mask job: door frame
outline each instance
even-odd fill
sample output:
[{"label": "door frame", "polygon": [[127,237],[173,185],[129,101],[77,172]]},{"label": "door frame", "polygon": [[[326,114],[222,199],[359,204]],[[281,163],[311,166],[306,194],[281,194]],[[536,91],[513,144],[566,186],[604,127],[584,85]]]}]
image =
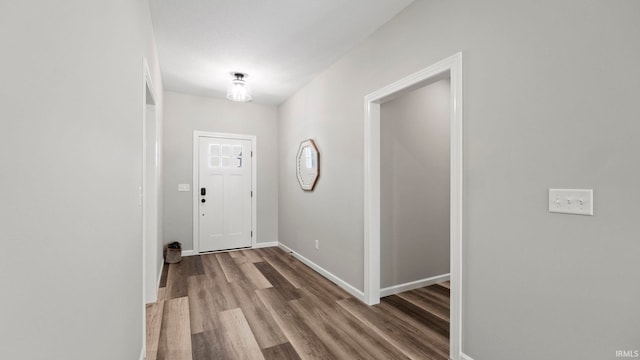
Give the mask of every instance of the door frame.
[{"label": "door frame", "polygon": [[380,107],[382,103],[389,101],[411,91],[442,79],[449,77],[451,85],[450,114],[450,271],[451,280],[450,317],[450,358],[454,360],[460,359],[461,350],[462,292],[462,233],[463,177],[463,153],[462,80],[462,53],[457,53],[430,66],[371,93],[365,96],[364,149],[364,289],[365,302],[369,305],[380,303],[380,173],[381,169],[380,158]]},{"label": "door frame", "polygon": [[[152,79],[147,60],[143,57],[142,66],[142,108],[141,131],[141,183],[139,189],[139,203],[141,210],[141,235],[142,257],[142,339],[141,357],[146,353],[146,304],[156,302],[158,293],[159,271],[158,267],[159,259],[158,253],[160,234],[160,224],[161,220],[159,215],[160,197],[160,171],[159,167],[160,147],[160,135],[158,109]],[[148,164],[147,159],[147,136],[150,130],[150,121],[153,122],[154,135],[156,146],[156,160],[154,164]],[[149,222],[157,228],[155,239],[147,239]],[[147,184],[148,172],[152,172],[155,179],[155,189],[148,189]],[[147,108],[150,105],[154,107],[153,118],[149,120]],[[147,201],[150,197],[155,199],[155,206],[150,209]],[[149,265],[153,265],[152,272],[148,270]],[[149,264],[149,260],[153,261],[153,264]]]},{"label": "door frame", "polygon": [[193,195],[192,199],[193,235],[193,250],[196,254],[200,254],[199,227],[199,218],[197,215],[199,212],[199,194],[197,190],[197,185],[199,181],[199,141],[200,137],[242,140],[249,140],[251,143],[252,161],[251,190],[253,193],[251,200],[251,224],[252,230],[251,243],[251,247],[254,248],[257,242],[257,199],[258,195],[257,188],[257,137],[253,135],[226,133],[199,131],[193,131],[193,168],[192,191]]},{"label": "door frame", "polygon": [[[142,150],[142,187],[141,191],[142,213],[142,223],[144,280],[143,284],[144,292],[145,303],[153,303],[157,301],[159,276],[160,253],[159,248],[161,235],[160,230],[160,190],[160,135],[158,109],[150,73],[146,59],[143,59],[143,66],[144,90],[143,99]],[[153,131],[153,139],[155,147],[155,161],[147,162],[149,144],[147,140],[150,131]],[[153,184],[152,188],[147,187],[149,176],[153,176]],[[150,228],[155,228],[155,235],[151,239],[149,232]],[[153,113],[149,114],[149,106],[153,106]],[[150,201],[154,204],[150,207]],[[149,261],[154,262],[149,265]]]}]

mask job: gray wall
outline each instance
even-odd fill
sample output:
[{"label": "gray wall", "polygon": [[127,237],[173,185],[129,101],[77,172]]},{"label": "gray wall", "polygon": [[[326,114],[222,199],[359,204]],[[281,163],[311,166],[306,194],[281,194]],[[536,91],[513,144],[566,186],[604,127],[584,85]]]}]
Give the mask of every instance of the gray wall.
[{"label": "gray wall", "polygon": [[413,91],[381,105],[381,180],[381,270],[381,288],[407,283],[449,273],[450,165],[450,118],[450,81],[445,79]]},{"label": "gray wall", "polygon": [[183,245],[183,249],[193,249],[192,192],[178,192],[178,183],[192,184],[193,172],[193,130],[253,135],[257,136],[257,242],[272,242],[278,240],[278,163],[277,148],[278,134],[277,107],[250,103],[236,103],[226,100],[203,97],[165,91],[164,134],[163,144],[164,167],[163,172],[164,202],[164,234],[165,242],[180,241]]},{"label": "gray wall", "polygon": [[[640,109],[637,105],[640,83],[640,2],[634,0],[606,1],[417,1],[280,106],[280,154],[279,231],[282,242],[356,287],[363,289],[363,96],[457,52],[463,51],[464,137],[463,308],[463,351],[477,360],[614,359],[616,349],[640,349],[640,306],[638,218],[640,171],[638,164]],[[550,214],[547,210],[547,188],[594,188],[595,217]],[[293,158],[300,139],[316,138],[322,157],[322,172],[315,192],[301,192],[296,183]],[[320,251],[313,249],[312,239],[321,239]]]},{"label": "gray wall", "polygon": [[0,41],[3,55],[0,70],[0,212],[0,281],[3,287],[0,302],[0,359],[47,359],[138,359],[143,342],[141,211],[139,204],[142,164],[143,56],[148,58],[158,103],[162,102],[162,91],[147,1],[73,1],[58,2],[38,1],[4,1],[0,7]]}]

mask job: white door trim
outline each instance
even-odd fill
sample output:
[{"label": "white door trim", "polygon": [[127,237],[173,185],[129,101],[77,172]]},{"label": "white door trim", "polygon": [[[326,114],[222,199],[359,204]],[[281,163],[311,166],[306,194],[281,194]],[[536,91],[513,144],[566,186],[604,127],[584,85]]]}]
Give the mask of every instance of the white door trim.
[{"label": "white door trim", "polygon": [[[147,235],[147,227],[149,216],[155,216],[155,224],[158,225],[159,219],[156,205],[153,214],[147,207],[146,199],[151,196],[155,196],[157,205],[158,198],[158,191],[157,191],[159,172],[157,163],[153,165],[156,178],[156,191],[152,192],[146,187],[147,181],[148,164],[147,161],[147,131],[148,133],[147,105],[151,104],[155,106],[156,103],[153,84],[148,64],[147,59],[143,57],[142,66],[142,113],[141,134],[142,138],[141,145],[141,184],[139,188],[139,203],[141,210],[142,279],[142,302],[141,306],[142,312],[142,340],[141,357],[146,353],[146,311],[146,303],[153,302],[157,299],[157,286],[150,293],[147,287],[150,286],[148,277],[154,278],[159,278],[155,270],[150,275],[148,272],[147,258],[151,255],[154,260],[156,254],[149,254],[149,249]],[[154,112],[154,127],[156,135],[156,143],[159,139],[158,138],[159,129],[157,112]],[[157,247],[158,239],[155,239]],[[151,284],[156,285],[155,280]]]},{"label": "white door trim", "polygon": [[450,359],[459,360],[461,351],[462,273],[462,242],[463,162],[462,155],[463,145],[462,141],[463,129],[462,104],[462,54],[458,53],[426,68],[384,87],[365,96],[364,153],[365,176],[364,183],[364,287],[365,303],[372,305],[380,302],[380,140],[380,104],[413,90],[446,77],[450,77],[451,86],[450,135],[451,156],[450,233],[451,312],[450,317]]},{"label": "white door trim", "polygon": [[257,238],[257,199],[258,195],[257,188],[257,137],[253,135],[238,134],[198,131],[194,131],[193,136],[193,176],[192,183],[193,203],[192,207],[193,223],[193,249],[196,253],[200,253],[199,232],[199,220],[197,215],[199,212],[199,195],[197,185],[199,180],[198,176],[199,162],[199,137],[219,138],[243,140],[248,140],[251,142],[252,162],[252,168],[251,189],[253,193],[251,200],[251,225],[252,229],[251,246],[252,248],[256,247]]},{"label": "white door trim", "polygon": [[[143,113],[142,136],[142,178],[141,195],[142,213],[143,261],[145,281],[143,285],[145,302],[150,303],[156,302],[158,289],[156,284],[160,274],[158,268],[159,261],[158,252],[160,234],[159,197],[160,172],[159,167],[159,145],[160,137],[159,120],[153,86],[147,60],[143,58]],[[150,145],[155,145],[155,161],[151,164],[147,158]],[[153,144],[148,144],[149,131],[153,131]],[[153,186],[148,187],[149,176],[153,177]],[[148,230],[154,228],[156,230],[150,235]],[[149,113],[149,106],[153,107],[153,112]],[[149,205],[150,200],[153,205]],[[153,263],[149,264],[150,259]]]}]

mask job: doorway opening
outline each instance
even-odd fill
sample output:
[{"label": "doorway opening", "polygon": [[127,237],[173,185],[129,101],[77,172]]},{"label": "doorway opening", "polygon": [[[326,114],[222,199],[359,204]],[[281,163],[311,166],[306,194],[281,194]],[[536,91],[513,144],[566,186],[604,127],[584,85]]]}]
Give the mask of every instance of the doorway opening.
[{"label": "doorway opening", "polygon": [[160,243],[159,184],[160,180],[159,159],[159,136],[160,132],[156,110],[156,102],[149,70],[146,60],[143,61],[143,120],[142,127],[142,179],[141,194],[142,216],[143,262],[143,298],[145,303],[152,303],[157,301],[157,288],[162,260]]},{"label": "doorway opening", "polygon": [[462,198],[462,57],[460,52],[452,56],[365,96],[365,148],[364,231],[364,294],[366,304],[373,305],[380,302],[381,288],[381,114],[381,105],[430,84],[448,79],[450,86],[449,111],[449,238],[450,288],[450,334],[449,339],[451,360],[459,360],[461,351],[461,290]]},{"label": "doorway opening", "polygon": [[448,77],[381,104],[380,156],[381,160],[381,266],[380,293],[382,297],[432,285],[449,280],[450,240],[449,231],[450,195],[450,116],[449,112],[450,96],[450,83]]},{"label": "doorway opening", "polygon": [[193,245],[196,253],[254,247],[257,239],[256,224],[256,202],[257,198],[256,181],[257,158],[256,145],[256,137],[252,135],[245,135],[194,131],[193,144]]},{"label": "doorway opening", "polygon": [[142,340],[141,359],[146,350],[146,304],[157,302],[160,269],[162,265],[160,220],[160,168],[160,131],[153,85],[147,61],[143,58],[142,71],[142,100],[141,147],[141,183],[139,188],[141,213],[142,261]]}]

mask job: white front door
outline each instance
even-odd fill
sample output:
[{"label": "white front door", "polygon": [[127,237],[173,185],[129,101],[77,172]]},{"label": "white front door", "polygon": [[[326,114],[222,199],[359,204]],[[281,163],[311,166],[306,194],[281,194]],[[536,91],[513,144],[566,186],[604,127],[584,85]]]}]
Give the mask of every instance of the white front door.
[{"label": "white front door", "polygon": [[199,137],[199,165],[198,183],[196,187],[199,211],[198,215],[199,252],[238,248],[251,246],[252,186],[252,164],[251,141],[246,140],[212,137]]}]

